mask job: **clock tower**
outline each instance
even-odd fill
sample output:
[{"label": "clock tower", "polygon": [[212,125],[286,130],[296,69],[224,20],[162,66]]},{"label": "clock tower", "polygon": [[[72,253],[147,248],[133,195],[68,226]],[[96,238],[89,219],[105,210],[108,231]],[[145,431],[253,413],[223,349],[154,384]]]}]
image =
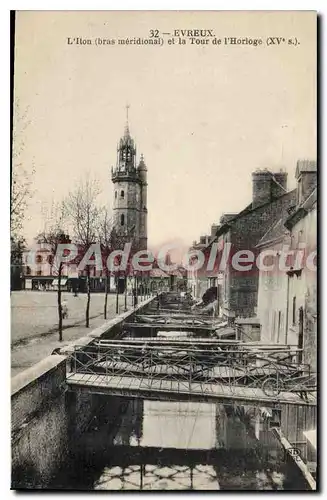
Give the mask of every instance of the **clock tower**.
[{"label": "clock tower", "polygon": [[147,168],[142,154],[138,164],[136,146],[134,141],[130,134],[129,128],[128,115],[129,105],[126,108],[126,123],[124,133],[117,146],[117,155],[116,166],[112,168],[112,180],[114,187],[113,224],[114,232],[118,241],[119,247],[123,248],[125,243],[131,242],[133,251],[143,250],[147,249]]}]

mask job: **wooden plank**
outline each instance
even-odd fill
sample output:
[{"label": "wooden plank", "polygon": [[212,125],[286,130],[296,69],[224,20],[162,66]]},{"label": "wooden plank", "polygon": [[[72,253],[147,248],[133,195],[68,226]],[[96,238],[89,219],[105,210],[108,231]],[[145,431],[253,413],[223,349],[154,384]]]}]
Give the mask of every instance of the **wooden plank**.
[{"label": "wooden plank", "polygon": [[157,329],[165,331],[174,330],[190,331],[195,330],[199,330],[212,331],[216,328],[214,326],[206,325],[192,325],[177,323],[138,323],[123,323],[124,328],[140,329],[141,328]]},{"label": "wooden plank", "polygon": [[[270,398],[259,388],[255,389],[244,386],[232,386],[212,384],[202,384],[203,391],[201,392],[197,383],[191,383],[191,392],[189,389],[189,383],[186,381],[171,381],[172,391],[167,390],[167,392],[200,395],[204,392],[207,393],[209,389],[218,399],[233,399],[242,401],[261,402],[268,404],[280,403],[294,405],[302,405],[306,406],[315,405],[315,400],[308,404],[300,398],[297,394],[284,392],[281,393],[278,398]],[[75,385],[93,387],[97,387],[97,379],[98,375],[90,375],[87,380],[80,377],[80,374],[72,374],[67,379],[67,384],[71,386]],[[104,375],[107,380],[106,386],[110,391],[110,387],[119,388],[123,391],[128,389],[131,377],[108,377]],[[160,392],[155,387],[159,380],[144,378],[140,379],[151,387],[153,391]],[[168,383],[169,379],[165,379],[165,383]],[[138,388],[142,385],[140,381]]]},{"label": "wooden plank", "polygon": [[[302,473],[307,482],[312,490],[316,490],[316,482],[313,477],[307,465],[303,461],[299,454],[294,456],[291,452],[289,454],[295,463]],[[293,448],[293,447],[278,428],[273,428],[272,430],[274,434],[285,450],[289,453]]]}]

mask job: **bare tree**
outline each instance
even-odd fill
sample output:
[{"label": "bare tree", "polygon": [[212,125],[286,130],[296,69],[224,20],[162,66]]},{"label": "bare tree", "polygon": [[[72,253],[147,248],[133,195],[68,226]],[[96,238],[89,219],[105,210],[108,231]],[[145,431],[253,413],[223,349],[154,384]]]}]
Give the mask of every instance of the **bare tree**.
[{"label": "bare tree", "polygon": [[63,205],[52,207],[51,213],[47,218],[46,224],[47,226],[47,230],[45,230],[37,236],[38,241],[47,245],[50,251],[49,260],[50,258],[51,274],[58,277],[57,303],[58,313],[58,321],[59,341],[63,341],[63,318],[62,295],[61,281],[64,265],[60,259],[56,258],[58,246],[60,244],[66,244],[71,242],[69,236],[64,229],[64,216]]},{"label": "bare tree", "polygon": [[[70,192],[64,203],[65,213],[71,225],[75,242],[79,245],[84,256],[92,243],[95,243],[97,238],[100,213],[100,210],[96,202],[97,198],[100,193],[98,182],[92,179],[88,176],[86,179],[81,181],[74,190]],[[89,327],[89,316],[91,296],[90,283],[90,265],[86,265],[86,283],[87,293],[86,318],[86,327]]]},{"label": "bare tree", "polygon": [[25,132],[29,124],[28,115],[28,107],[23,114],[18,100],[16,101],[14,111],[12,135],[12,157],[11,180],[10,226],[11,234],[11,289],[18,287],[17,281],[20,281],[20,275],[22,268],[22,256],[25,245],[25,240],[21,233],[22,229],[28,201],[31,195],[31,177],[34,172],[34,167],[29,174],[24,167],[23,154],[25,146]]},{"label": "bare tree", "polygon": [[105,273],[106,278],[105,281],[105,288],[104,311],[104,319],[107,319],[107,308],[108,296],[110,285],[110,271],[107,266],[107,259],[109,255],[112,245],[112,232],[113,222],[108,210],[105,206],[101,212],[99,219],[98,232],[98,236],[101,247],[102,254],[103,260],[103,266]]}]

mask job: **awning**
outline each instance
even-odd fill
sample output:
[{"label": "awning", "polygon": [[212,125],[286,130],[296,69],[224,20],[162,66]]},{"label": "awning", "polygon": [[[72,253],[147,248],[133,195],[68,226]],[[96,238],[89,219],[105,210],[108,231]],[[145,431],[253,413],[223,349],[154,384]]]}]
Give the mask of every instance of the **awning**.
[{"label": "awning", "polygon": [[[59,286],[59,281],[58,279],[54,279],[53,283],[52,281],[52,286]],[[61,279],[60,284],[60,286],[65,286],[67,282],[67,279]]]}]

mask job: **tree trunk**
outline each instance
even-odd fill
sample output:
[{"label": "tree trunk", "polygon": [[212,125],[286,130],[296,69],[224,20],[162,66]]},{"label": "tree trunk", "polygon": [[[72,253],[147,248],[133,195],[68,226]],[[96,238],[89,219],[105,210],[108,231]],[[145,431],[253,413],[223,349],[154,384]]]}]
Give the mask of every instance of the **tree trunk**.
[{"label": "tree trunk", "polygon": [[119,312],[119,290],[118,286],[119,282],[119,278],[117,276],[116,281],[116,314],[120,313]]},{"label": "tree trunk", "polygon": [[89,325],[89,320],[90,302],[91,297],[90,286],[90,271],[91,270],[87,269],[87,277],[86,281],[87,291],[87,296],[86,315],[86,326],[88,329]]},{"label": "tree trunk", "polygon": [[105,289],[105,293],[104,310],[104,319],[107,319],[107,310],[108,292],[108,288],[109,290],[108,283],[108,279],[110,279],[108,271],[107,270],[106,276]]},{"label": "tree trunk", "polygon": [[60,262],[58,273],[58,289],[57,296],[58,308],[59,328],[59,341],[63,341],[63,337],[62,330],[63,332],[62,325],[62,319],[63,319],[61,299],[62,299],[61,284],[62,262],[61,264]]}]

